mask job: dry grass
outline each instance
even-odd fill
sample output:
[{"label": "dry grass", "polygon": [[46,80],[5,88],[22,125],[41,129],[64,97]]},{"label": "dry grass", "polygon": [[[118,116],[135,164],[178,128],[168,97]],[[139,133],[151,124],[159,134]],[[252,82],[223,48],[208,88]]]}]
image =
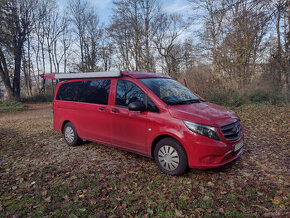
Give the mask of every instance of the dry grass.
[{"label": "dry grass", "polygon": [[10,217],[14,215],[25,216],[77,217],[94,216],[185,216],[189,215],[200,216],[289,216],[289,112],[289,107],[261,106],[251,106],[241,107],[237,111],[244,123],[246,151],[238,160],[233,163],[215,170],[191,170],[185,175],[181,177],[172,177],[162,174],[151,159],[95,143],[89,143],[76,147],[67,147],[61,135],[54,131],[52,125],[52,104],[27,105],[28,111],[0,115],[0,217]]}]

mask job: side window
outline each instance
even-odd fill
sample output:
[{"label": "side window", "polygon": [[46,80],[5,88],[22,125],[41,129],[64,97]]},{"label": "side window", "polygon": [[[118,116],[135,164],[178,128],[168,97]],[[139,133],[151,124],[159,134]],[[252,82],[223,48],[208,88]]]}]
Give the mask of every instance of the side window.
[{"label": "side window", "polygon": [[121,106],[126,107],[132,102],[140,101],[143,102],[144,100],[144,92],[137,86],[133,83],[129,81],[122,80],[118,80],[117,85],[115,101],[115,105],[117,106]]},{"label": "side window", "polygon": [[159,110],[155,104],[152,101],[138,86],[133,83],[129,81],[123,80],[118,80],[117,85],[115,101],[115,105],[118,106],[126,107],[132,102],[140,101],[145,103],[146,104],[147,102],[147,110],[151,112],[159,112]]},{"label": "side window", "polygon": [[109,93],[110,85],[110,80],[93,80],[91,81],[83,81],[83,89],[81,90],[80,99],[81,102],[97,104],[101,104],[105,105],[108,104]]},{"label": "side window", "polygon": [[111,80],[94,80],[90,81],[86,81],[76,82],[66,83],[60,86],[56,98],[56,100],[72,101],[88,103],[99,104],[108,104],[109,93],[110,85]]},{"label": "side window", "polygon": [[58,90],[57,97],[56,95],[56,100],[71,101],[77,101],[77,100],[79,93],[79,89],[75,86],[79,85],[78,82],[74,82],[76,83],[65,83],[60,86]]}]

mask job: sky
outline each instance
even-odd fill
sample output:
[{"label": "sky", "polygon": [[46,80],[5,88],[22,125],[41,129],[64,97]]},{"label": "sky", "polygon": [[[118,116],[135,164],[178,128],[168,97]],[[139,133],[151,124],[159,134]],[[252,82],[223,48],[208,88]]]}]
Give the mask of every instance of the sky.
[{"label": "sky", "polygon": [[[185,15],[187,15],[190,10],[190,3],[186,0],[160,0],[160,3],[164,11],[171,13],[175,13],[173,12],[179,13]],[[96,8],[102,23],[107,23],[111,16],[113,12],[113,0],[87,0],[88,2]],[[57,0],[62,8],[66,8],[66,7],[68,0]]]}]

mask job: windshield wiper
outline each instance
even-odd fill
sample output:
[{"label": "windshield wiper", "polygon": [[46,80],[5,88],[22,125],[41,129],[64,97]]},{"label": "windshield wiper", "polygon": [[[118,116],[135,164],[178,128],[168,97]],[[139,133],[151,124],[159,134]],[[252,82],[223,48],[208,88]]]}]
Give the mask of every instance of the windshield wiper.
[{"label": "windshield wiper", "polygon": [[191,100],[187,100],[175,102],[171,102],[168,104],[173,105],[181,105],[186,104],[199,103],[203,101],[200,99],[189,99]]}]

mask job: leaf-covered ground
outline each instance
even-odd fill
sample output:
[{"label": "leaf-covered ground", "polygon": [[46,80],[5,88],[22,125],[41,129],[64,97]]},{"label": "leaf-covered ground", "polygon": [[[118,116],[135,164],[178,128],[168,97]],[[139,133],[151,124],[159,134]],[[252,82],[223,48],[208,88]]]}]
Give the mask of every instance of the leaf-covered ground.
[{"label": "leaf-covered ground", "polygon": [[167,216],[172,217],[181,216],[254,216],[285,217],[290,216],[289,198],[289,161],[290,141],[289,126],[290,116],[289,107],[261,106],[248,106],[236,109],[243,122],[245,133],[245,142],[246,146],[244,154],[235,162],[214,170],[191,170],[183,176],[179,177],[168,176],[159,171],[153,160],[134,154],[91,142],[77,147],[68,147],[60,134],[54,131],[52,125],[52,106],[47,104],[41,105],[28,105],[28,111],[0,115],[0,217],[23,216],[75,217],[140,216]]}]

